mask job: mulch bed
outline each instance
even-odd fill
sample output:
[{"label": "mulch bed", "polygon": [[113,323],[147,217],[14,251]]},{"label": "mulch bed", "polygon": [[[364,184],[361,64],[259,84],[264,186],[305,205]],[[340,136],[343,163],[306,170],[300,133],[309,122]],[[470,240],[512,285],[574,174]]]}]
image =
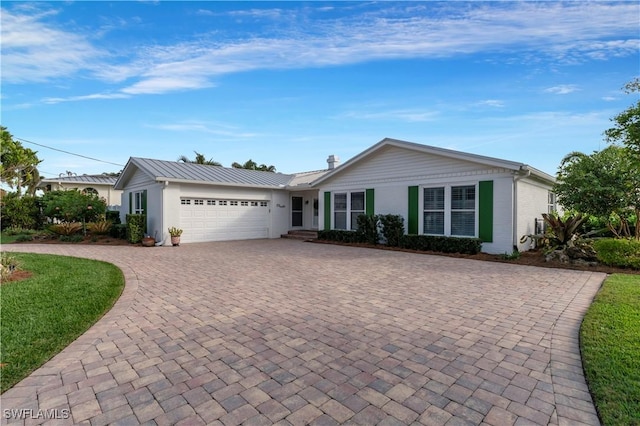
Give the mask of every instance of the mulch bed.
[{"label": "mulch bed", "polygon": [[603,265],[592,266],[582,265],[567,264],[556,261],[547,262],[542,252],[534,250],[521,252],[520,257],[516,259],[506,259],[502,256],[493,254],[481,253],[473,255],[466,254],[433,252],[412,250],[388,247],[382,245],[378,245],[343,243],[328,241],[315,240],[314,243],[329,244],[333,244],[358,247],[406,252],[469,259],[531,266],[585,271],[600,272],[611,274],[615,273],[634,274],[640,274],[640,270],[636,270],[627,268],[620,268]]}]

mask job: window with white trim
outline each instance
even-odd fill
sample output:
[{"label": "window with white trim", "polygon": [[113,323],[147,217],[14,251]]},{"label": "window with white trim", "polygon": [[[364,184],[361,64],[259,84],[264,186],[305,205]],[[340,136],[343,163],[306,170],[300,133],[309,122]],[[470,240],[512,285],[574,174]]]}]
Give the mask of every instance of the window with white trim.
[{"label": "window with white trim", "polygon": [[194,205],[204,205],[204,200],[200,199],[195,199],[194,201]]},{"label": "window with white trim", "polygon": [[249,206],[249,202],[247,201],[241,201],[240,204],[242,206]]},{"label": "window with white trim", "polygon": [[451,188],[451,235],[456,236],[475,236],[476,206],[476,189],[475,185],[468,185],[466,186],[456,186]]},{"label": "window with white trim", "polygon": [[143,202],[144,196],[144,191],[136,191],[138,192],[133,192],[133,197],[132,201],[133,203],[131,211],[134,214],[143,214],[145,213],[144,208],[144,200]]},{"label": "window with white trim", "polygon": [[227,206],[227,203],[229,203],[225,200],[220,200],[218,203],[218,205],[223,206]]},{"label": "window with white trim", "polygon": [[357,230],[357,217],[360,215],[365,214],[365,191],[352,191],[354,192],[334,193],[334,229],[351,230]]},{"label": "window with white trim", "polygon": [[191,205],[191,200],[189,199],[181,199],[181,204],[184,205]]},{"label": "window with white trim", "polygon": [[230,206],[238,206],[238,201],[230,201]]},{"label": "window with white trim", "polygon": [[207,200],[207,205],[210,206],[215,206],[216,204],[215,200]]},{"label": "window with white trim", "polygon": [[557,210],[556,194],[550,191],[548,193],[548,213],[551,214],[556,212]]},{"label": "window with white trim", "polygon": [[422,234],[470,237],[475,237],[477,233],[477,190],[475,185],[427,187],[423,188],[423,213]]},{"label": "window with white trim", "polygon": [[423,215],[423,233],[427,234],[444,235],[445,202],[444,187],[438,187],[434,188],[424,188]]}]

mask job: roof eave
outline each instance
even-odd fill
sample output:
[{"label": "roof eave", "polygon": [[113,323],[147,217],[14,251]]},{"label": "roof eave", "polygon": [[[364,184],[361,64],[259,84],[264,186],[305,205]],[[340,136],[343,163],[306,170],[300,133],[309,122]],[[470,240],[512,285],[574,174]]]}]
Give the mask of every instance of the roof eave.
[{"label": "roof eave", "polygon": [[214,186],[235,187],[251,188],[268,189],[283,190],[287,189],[287,185],[276,185],[236,183],[232,182],[221,182],[205,181],[185,179],[180,179],[168,177],[156,177],[155,181],[159,183],[178,183],[202,185]]}]

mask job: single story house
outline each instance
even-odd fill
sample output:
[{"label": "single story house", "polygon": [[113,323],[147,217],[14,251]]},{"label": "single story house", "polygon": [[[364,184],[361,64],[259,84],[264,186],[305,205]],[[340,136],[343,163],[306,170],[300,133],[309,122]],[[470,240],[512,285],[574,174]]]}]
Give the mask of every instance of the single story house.
[{"label": "single story house", "polygon": [[536,221],[544,213],[555,210],[555,197],[551,191],[554,181],[553,177],[526,164],[386,138],[339,166],[334,156],[329,156],[327,170],[293,174],[274,173],[141,158],[130,158],[114,187],[122,192],[122,220],[126,213],[146,213],[148,234],[169,244],[167,228],[175,226],[183,229],[182,243],[259,238],[278,238],[289,230],[302,229],[355,229],[357,215],[362,214],[397,214],[403,216],[407,233],[470,237],[477,237],[483,240],[483,251],[490,253],[511,252],[515,246],[524,251],[529,247],[518,240],[524,235],[534,233]]},{"label": "single story house", "polygon": [[104,199],[109,210],[119,210],[122,196],[122,191],[114,188],[118,177],[105,175],[73,175],[62,175],[56,178],[45,178],[40,181],[37,188],[45,191],[66,190],[76,189],[80,191],[87,192],[95,194]]}]

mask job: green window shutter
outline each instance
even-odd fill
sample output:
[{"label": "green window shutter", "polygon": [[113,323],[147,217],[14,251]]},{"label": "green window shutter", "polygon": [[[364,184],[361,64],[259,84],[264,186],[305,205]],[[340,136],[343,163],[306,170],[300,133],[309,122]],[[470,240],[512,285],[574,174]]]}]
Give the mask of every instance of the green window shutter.
[{"label": "green window shutter", "polygon": [[479,238],[484,242],[493,242],[493,181],[479,181]]},{"label": "green window shutter", "polygon": [[142,191],[141,198],[142,208],[143,214],[146,214],[147,212],[147,191],[146,189]]},{"label": "green window shutter", "polygon": [[419,202],[419,186],[409,186],[408,189],[408,234],[418,234]]},{"label": "green window shutter", "polygon": [[324,230],[330,230],[331,228],[331,192],[325,192],[324,195]]},{"label": "green window shutter", "polygon": [[129,192],[129,214],[132,214],[133,212],[133,193],[131,192]]},{"label": "green window shutter", "polygon": [[375,213],[374,191],[374,189],[366,189],[365,198],[365,214],[368,216],[373,216]]}]

